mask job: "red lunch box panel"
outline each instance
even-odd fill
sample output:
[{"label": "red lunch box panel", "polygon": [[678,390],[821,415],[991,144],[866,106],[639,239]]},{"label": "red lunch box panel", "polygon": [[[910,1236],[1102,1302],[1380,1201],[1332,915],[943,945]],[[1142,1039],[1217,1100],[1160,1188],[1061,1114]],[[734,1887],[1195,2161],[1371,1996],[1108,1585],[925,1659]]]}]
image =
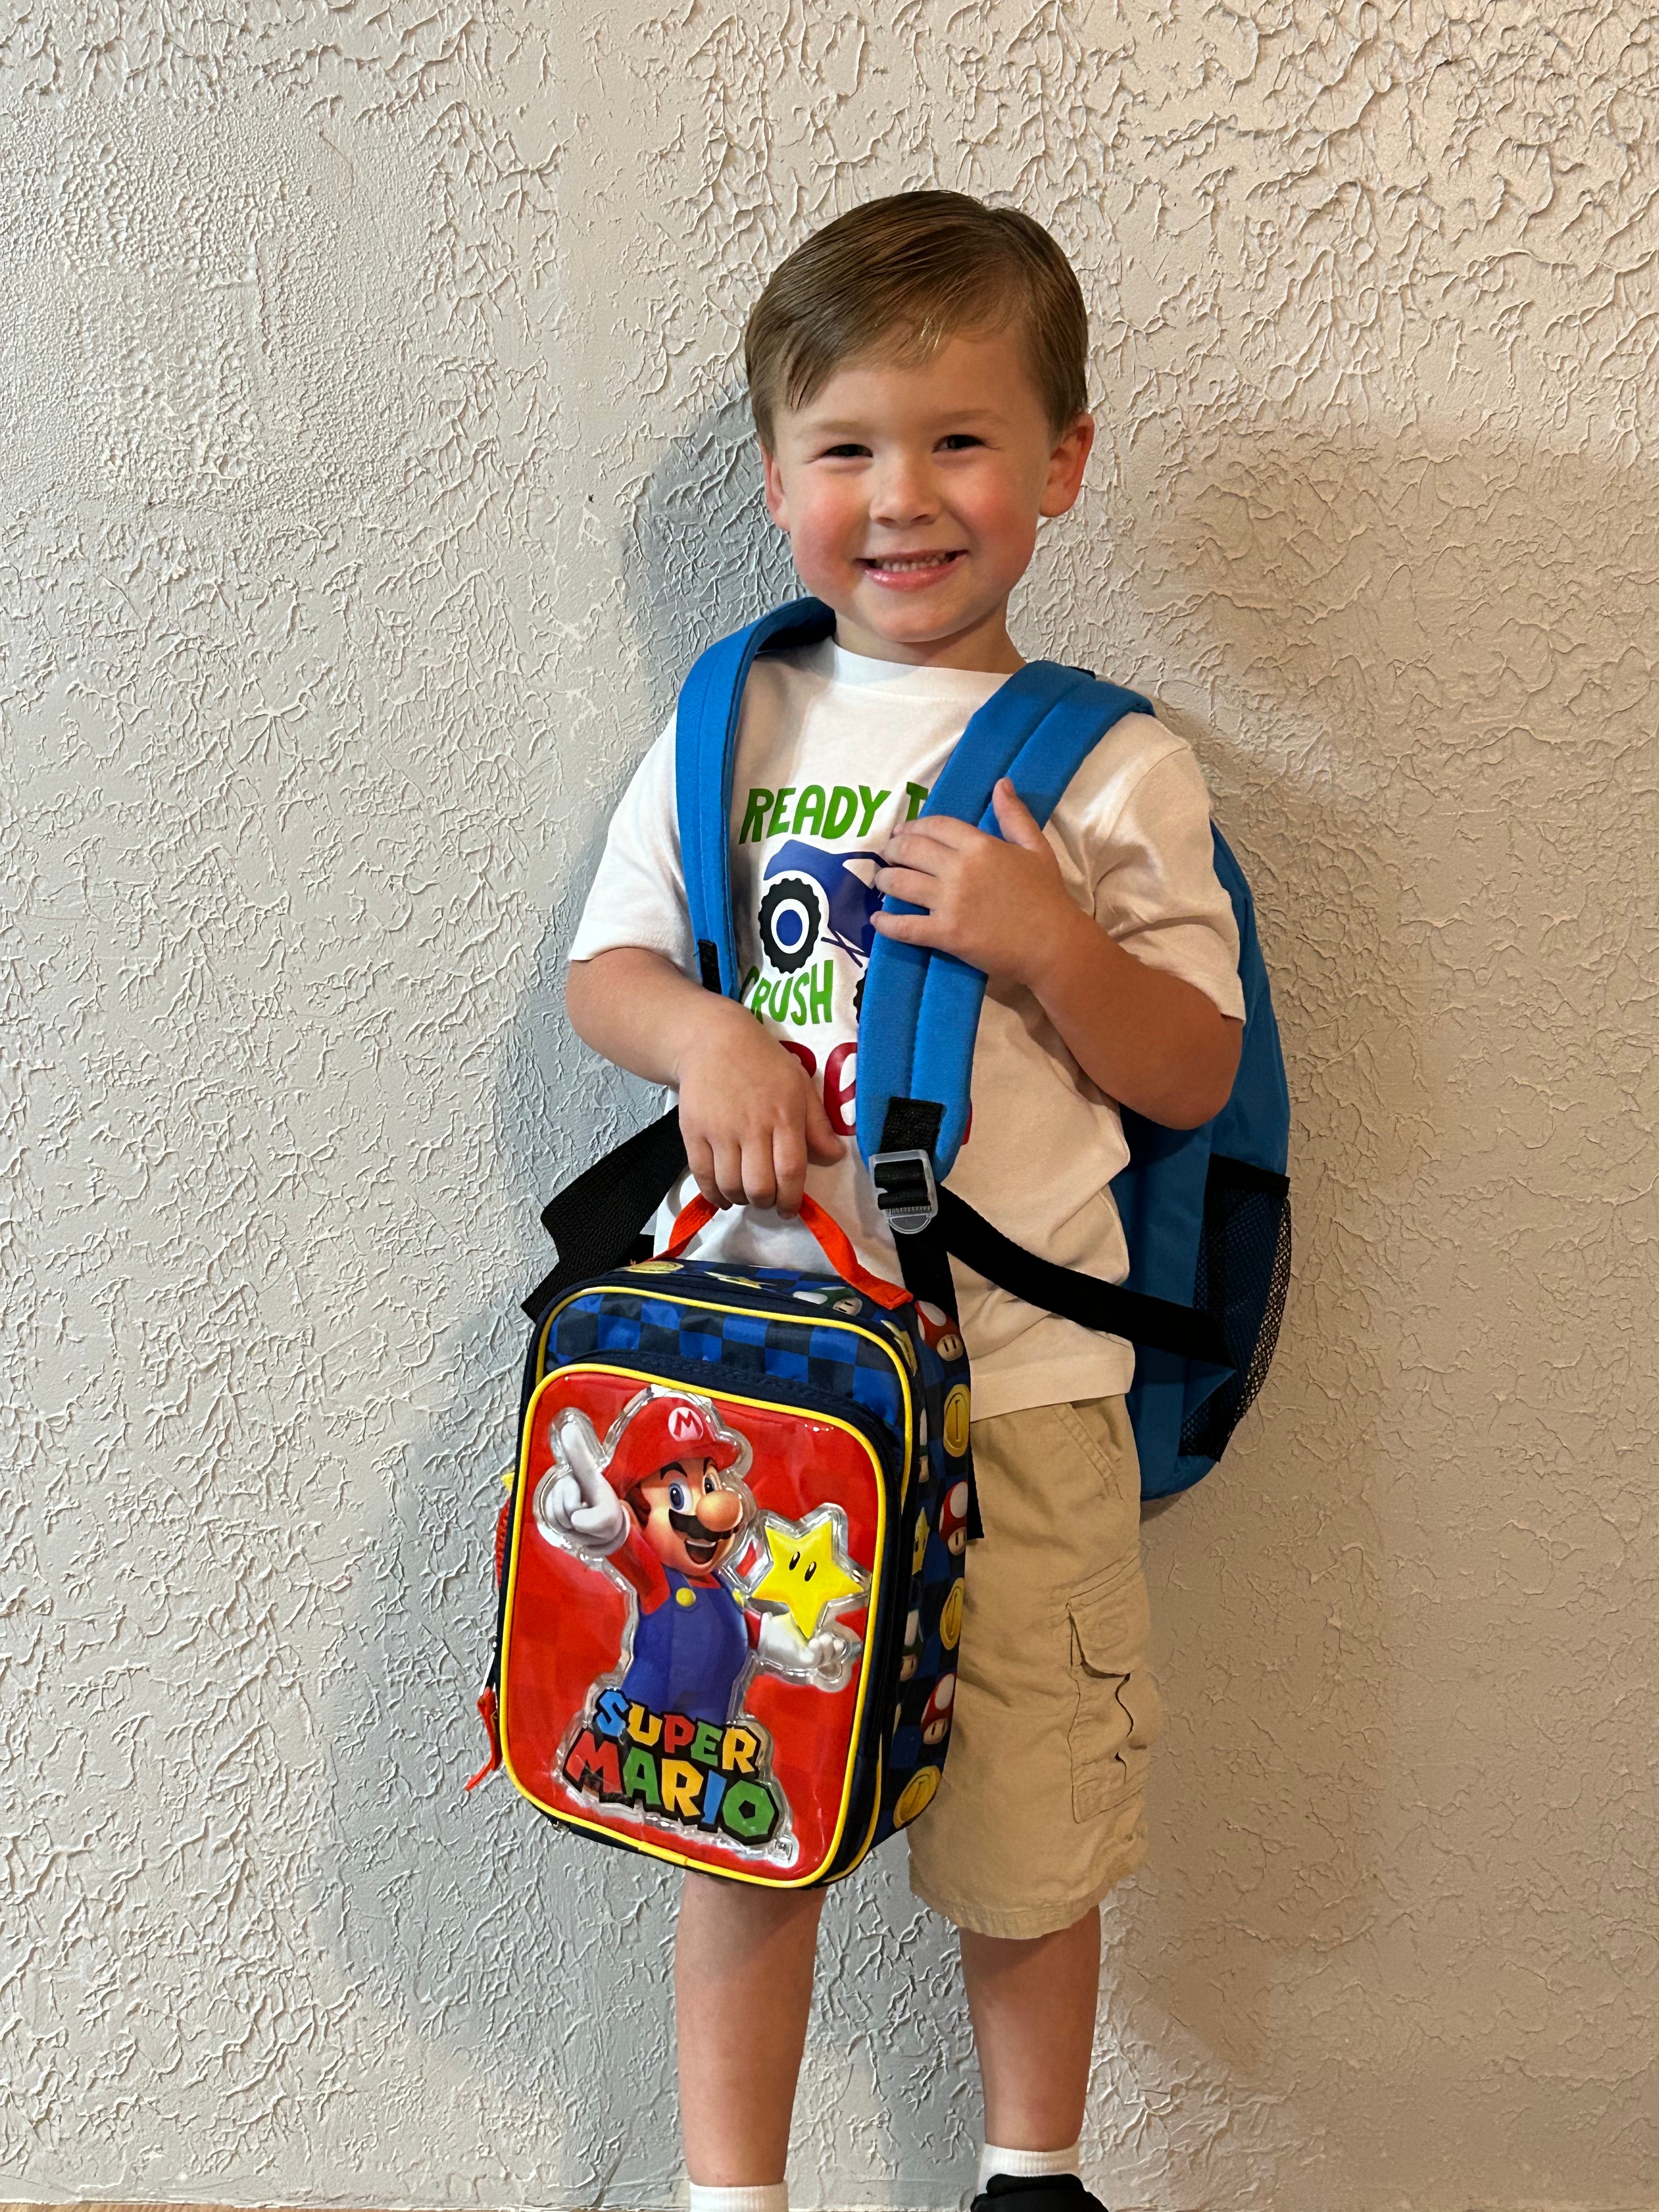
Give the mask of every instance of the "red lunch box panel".
[{"label": "red lunch box panel", "polygon": [[[809,1880],[836,1851],[868,1670],[868,1597],[878,1574],[884,1499],[873,1451],[852,1427],[767,1404],[593,1365],[557,1370],[537,1392],[508,1569],[511,1579],[502,1669],[501,1737],[513,1779],[536,1804],[658,1855],[787,1884]],[[557,1507],[535,1511],[538,1487],[556,1463],[561,1474],[585,1465],[591,1494],[627,1534],[608,1557],[582,1555],[580,1536],[544,1527]]]}]

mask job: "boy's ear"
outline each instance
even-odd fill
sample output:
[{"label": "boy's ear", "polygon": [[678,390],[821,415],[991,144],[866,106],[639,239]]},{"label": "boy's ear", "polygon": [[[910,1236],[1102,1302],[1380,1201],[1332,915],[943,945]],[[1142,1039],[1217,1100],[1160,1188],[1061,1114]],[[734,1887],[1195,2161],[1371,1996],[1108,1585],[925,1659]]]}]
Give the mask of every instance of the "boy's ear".
[{"label": "boy's ear", "polygon": [[1079,415],[1060,436],[1051,453],[1040,513],[1048,519],[1062,515],[1075,504],[1095,436],[1094,417],[1086,412]]},{"label": "boy's ear", "polygon": [[765,503],[769,518],[778,526],[787,532],[790,527],[782,478],[776,455],[763,444],[760,448],[763,465]]}]

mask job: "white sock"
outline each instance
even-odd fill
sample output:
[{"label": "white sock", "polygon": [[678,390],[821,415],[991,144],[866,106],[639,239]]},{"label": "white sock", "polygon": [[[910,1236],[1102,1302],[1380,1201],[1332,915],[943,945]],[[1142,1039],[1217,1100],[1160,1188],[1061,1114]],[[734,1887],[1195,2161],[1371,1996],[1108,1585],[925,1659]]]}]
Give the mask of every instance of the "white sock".
[{"label": "white sock", "polygon": [[690,2182],[690,2212],[788,2212],[787,2183],[728,2187],[702,2185]]},{"label": "white sock", "polygon": [[[1034,2178],[1052,2175],[1079,2174],[1080,2141],[1066,2148],[1035,2151],[985,2143],[981,2154],[975,2193],[983,2194],[992,2176],[1000,2174],[1012,2178]],[[695,2205],[692,2212],[701,2212]]]}]

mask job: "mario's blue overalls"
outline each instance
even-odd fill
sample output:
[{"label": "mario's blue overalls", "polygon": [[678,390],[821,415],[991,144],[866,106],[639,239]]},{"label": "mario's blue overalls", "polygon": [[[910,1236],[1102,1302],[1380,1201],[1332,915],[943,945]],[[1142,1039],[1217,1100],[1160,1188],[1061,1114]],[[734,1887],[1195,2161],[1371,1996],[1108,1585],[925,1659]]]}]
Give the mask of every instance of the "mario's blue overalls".
[{"label": "mario's blue overalls", "polygon": [[750,1655],[750,1636],[744,1612],[724,1582],[696,1580],[657,1562],[668,1594],[653,1605],[641,1589],[635,1629],[632,1661],[619,1686],[623,1696],[658,1713],[673,1712],[723,1725],[727,1722],[738,1679]]}]

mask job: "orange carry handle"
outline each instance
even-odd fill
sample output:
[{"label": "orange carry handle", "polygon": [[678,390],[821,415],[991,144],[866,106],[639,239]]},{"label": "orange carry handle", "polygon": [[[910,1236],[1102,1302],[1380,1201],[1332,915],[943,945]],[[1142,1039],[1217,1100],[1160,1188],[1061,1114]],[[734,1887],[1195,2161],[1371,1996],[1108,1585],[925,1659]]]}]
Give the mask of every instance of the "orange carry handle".
[{"label": "orange carry handle", "polygon": [[[868,1272],[859,1261],[851,1242],[830,1214],[811,1196],[802,1195],[799,1218],[814,1238],[837,1275],[884,1309],[893,1310],[909,1301],[909,1291]],[[670,1242],[659,1257],[678,1260],[719,1210],[700,1193],[684,1208],[674,1223]]]}]

